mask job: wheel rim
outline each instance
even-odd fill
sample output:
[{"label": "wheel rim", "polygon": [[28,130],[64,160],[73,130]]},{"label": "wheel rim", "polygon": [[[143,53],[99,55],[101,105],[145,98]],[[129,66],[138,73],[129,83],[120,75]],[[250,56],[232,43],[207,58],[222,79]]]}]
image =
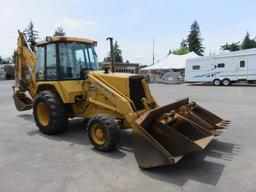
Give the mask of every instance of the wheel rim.
[{"label": "wheel rim", "polygon": [[224,80],[223,83],[225,86],[229,85],[229,81],[228,80]]},{"label": "wheel rim", "polygon": [[219,84],[220,86],[220,81],[219,80],[215,80],[214,83],[214,84],[218,86]]},{"label": "wheel rim", "polygon": [[47,106],[44,102],[40,102],[37,107],[37,116],[40,123],[41,124],[44,126],[47,126],[48,125],[50,120],[49,115],[49,111]]},{"label": "wheel rim", "polygon": [[92,139],[93,139],[95,143],[99,145],[103,145],[106,141],[106,135],[100,124],[96,123],[92,126],[91,133]]}]

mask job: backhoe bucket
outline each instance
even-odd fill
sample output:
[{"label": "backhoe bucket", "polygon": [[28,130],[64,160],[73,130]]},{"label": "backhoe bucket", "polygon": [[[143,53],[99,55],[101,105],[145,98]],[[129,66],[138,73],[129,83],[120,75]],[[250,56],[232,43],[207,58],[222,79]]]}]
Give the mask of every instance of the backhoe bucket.
[{"label": "backhoe bucket", "polygon": [[29,110],[32,108],[32,100],[28,97],[27,97],[25,93],[21,91],[15,91],[15,90],[14,88],[13,98],[16,108],[18,111],[22,111]]},{"label": "backhoe bucket", "polygon": [[148,168],[173,164],[177,163],[184,155],[204,149],[213,138],[221,133],[220,129],[227,126],[228,122],[215,115],[193,102],[189,103],[189,99],[184,99],[174,103],[148,111],[135,121],[133,126],[134,146],[134,150],[135,156],[140,168]]}]

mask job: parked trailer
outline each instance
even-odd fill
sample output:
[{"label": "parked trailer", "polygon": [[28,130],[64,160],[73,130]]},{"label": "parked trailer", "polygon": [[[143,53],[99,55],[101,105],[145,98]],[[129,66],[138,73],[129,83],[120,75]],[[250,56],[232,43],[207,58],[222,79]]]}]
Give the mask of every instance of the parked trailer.
[{"label": "parked trailer", "polygon": [[231,52],[226,52],[218,55],[202,57],[197,58],[193,59],[189,59],[186,61],[185,76],[185,82],[192,82],[211,83],[216,86],[222,85],[227,86],[240,81],[251,83],[256,81],[256,48],[250,49]]}]

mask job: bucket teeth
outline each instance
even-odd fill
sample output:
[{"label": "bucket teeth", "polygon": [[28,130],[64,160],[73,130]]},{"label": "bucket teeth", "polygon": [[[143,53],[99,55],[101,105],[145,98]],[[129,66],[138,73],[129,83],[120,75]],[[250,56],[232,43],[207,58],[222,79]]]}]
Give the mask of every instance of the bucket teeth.
[{"label": "bucket teeth", "polygon": [[217,126],[221,129],[223,129],[227,128],[230,124],[230,122],[224,120],[215,125]]},{"label": "bucket teeth", "polygon": [[133,126],[134,148],[135,156],[140,167],[143,168],[147,168],[165,165],[174,164],[176,163],[186,154],[202,150],[209,144],[214,137],[219,135],[223,132],[219,129],[225,128],[229,125],[230,121],[224,120],[200,106],[194,102],[189,103],[187,98],[174,103],[148,111],[135,121]]}]

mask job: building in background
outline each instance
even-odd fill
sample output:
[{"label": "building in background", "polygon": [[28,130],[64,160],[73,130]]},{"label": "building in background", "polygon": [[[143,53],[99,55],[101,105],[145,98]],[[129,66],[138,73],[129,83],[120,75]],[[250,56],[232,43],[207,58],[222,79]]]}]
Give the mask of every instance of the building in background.
[{"label": "building in background", "polygon": [[114,66],[115,72],[120,72],[129,73],[138,74],[139,72],[139,64],[135,63],[115,63]]},{"label": "building in background", "polygon": [[[139,64],[137,63],[127,63],[115,62],[114,64],[114,68],[115,72],[126,73],[138,74],[139,72]],[[110,64],[110,62],[101,62],[103,63],[99,63],[99,64],[101,68],[102,64]]]}]

